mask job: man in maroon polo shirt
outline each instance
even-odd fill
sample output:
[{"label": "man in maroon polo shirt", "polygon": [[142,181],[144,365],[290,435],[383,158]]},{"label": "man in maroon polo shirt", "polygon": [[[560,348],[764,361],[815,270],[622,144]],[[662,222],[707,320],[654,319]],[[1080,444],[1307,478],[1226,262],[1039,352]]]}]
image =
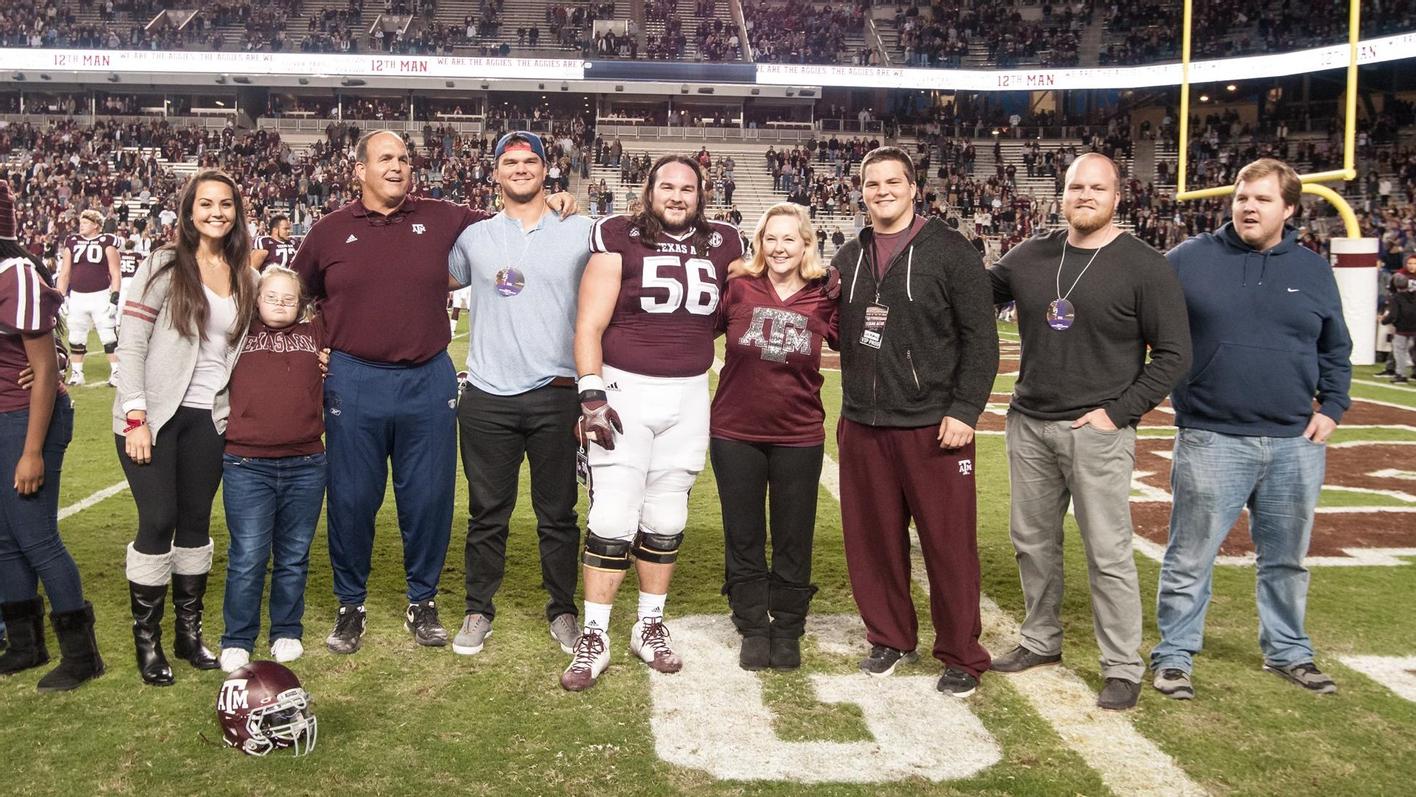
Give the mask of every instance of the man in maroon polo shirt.
[{"label": "man in maroon polo shirt", "polygon": [[[324,317],[325,342],[332,350],[324,392],[328,477],[327,520],[334,589],[341,606],[327,646],[338,654],[358,651],[365,626],[365,602],[376,516],[384,498],[391,460],[407,583],[406,627],[420,645],[443,646],[448,634],[439,621],[434,599],[450,536],[456,469],[456,374],[446,350],[451,338],[445,312],[448,285],[448,257],[462,230],[492,214],[450,202],[413,196],[409,150],[400,136],[388,130],[365,133],[356,146],[355,176],[361,187],[361,198],[323,217],[310,231],[292,264]],[[573,200],[562,193],[547,202],[564,213],[574,212]]]}]

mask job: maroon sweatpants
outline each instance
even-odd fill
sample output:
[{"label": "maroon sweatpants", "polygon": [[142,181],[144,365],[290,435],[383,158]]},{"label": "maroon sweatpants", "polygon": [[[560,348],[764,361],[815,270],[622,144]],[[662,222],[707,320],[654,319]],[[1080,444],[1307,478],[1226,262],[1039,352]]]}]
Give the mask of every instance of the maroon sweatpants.
[{"label": "maroon sweatpants", "polygon": [[911,596],[909,524],[912,518],[918,531],[930,589],[930,612],[936,633],[933,654],[939,661],[977,676],[988,669],[992,660],[980,643],[980,576],[976,540],[975,446],[971,443],[961,449],[941,450],[937,442],[937,426],[913,428],[872,427],[842,418],[837,428],[844,547],[852,589],[871,644],[909,651],[918,645],[917,617]]}]

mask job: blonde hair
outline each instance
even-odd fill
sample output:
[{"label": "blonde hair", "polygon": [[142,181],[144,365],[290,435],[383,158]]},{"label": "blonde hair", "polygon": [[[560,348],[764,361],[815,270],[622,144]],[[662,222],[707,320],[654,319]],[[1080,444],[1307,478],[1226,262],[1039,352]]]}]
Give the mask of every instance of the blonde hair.
[{"label": "blonde hair", "polygon": [[1285,206],[1297,207],[1301,201],[1302,185],[1300,178],[1292,167],[1282,161],[1272,158],[1261,158],[1246,165],[1239,171],[1235,181],[1235,186],[1242,182],[1249,182],[1259,180],[1271,175],[1276,176],[1280,187],[1280,194]]},{"label": "blonde hair", "polygon": [[768,222],[775,216],[791,216],[796,220],[804,249],[798,272],[801,277],[808,281],[825,277],[827,270],[820,257],[817,247],[817,238],[808,211],[802,206],[792,203],[785,202],[773,205],[766,210],[757,225],[753,238],[752,257],[745,267],[745,272],[752,276],[761,276],[766,270],[766,266],[763,239]]},{"label": "blonde hair", "polygon": [[257,286],[257,297],[264,290],[266,282],[273,277],[286,277],[296,285],[297,305],[296,323],[307,321],[313,314],[313,308],[307,305],[307,299],[299,274],[290,268],[274,265],[265,268],[260,274]]},{"label": "blonde hair", "polygon": [[104,216],[97,210],[90,208],[82,211],[79,215],[79,219],[90,221],[101,228],[104,223]]}]

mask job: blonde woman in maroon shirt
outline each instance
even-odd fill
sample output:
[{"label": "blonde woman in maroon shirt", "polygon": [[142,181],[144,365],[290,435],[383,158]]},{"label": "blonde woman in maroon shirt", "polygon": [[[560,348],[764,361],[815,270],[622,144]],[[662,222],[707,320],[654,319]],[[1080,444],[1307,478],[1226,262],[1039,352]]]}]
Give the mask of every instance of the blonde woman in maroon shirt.
[{"label": "blonde woman in maroon shirt", "polygon": [[[808,211],[796,204],[780,203],[768,209],[757,227],[748,275],[730,282],[720,306],[720,328],[727,336],[725,363],[711,409],[710,451],[721,500],[725,539],[725,585],[733,620],[743,637],[739,666],[752,671],[766,668],[793,669],[800,665],[799,641],[814,588],[810,580],[817,493],[824,448],[821,360],[821,344],[837,345],[837,303],[828,290],[828,269],[820,260]],[[770,508],[773,558],[769,569],[765,553]]]}]

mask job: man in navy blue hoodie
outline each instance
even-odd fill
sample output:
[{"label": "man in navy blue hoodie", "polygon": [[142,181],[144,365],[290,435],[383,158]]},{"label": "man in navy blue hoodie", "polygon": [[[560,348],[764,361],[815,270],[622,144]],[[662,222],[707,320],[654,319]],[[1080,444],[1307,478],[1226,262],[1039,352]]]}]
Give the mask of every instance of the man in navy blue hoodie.
[{"label": "man in navy blue hoodie", "polygon": [[1324,258],[1298,245],[1296,231],[1286,224],[1298,207],[1302,188],[1296,173],[1282,162],[1265,157],[1240,170],[1234,193],[1232,220],[1214,233],[1195,236],[1167,253],[1185,291],[1193,348],[1193,370],[1172,392],[1177,428],[1172,475],[1173,509],[1159,587],[1157,619],[1162,639],[1151,655],[1155,688],[1172,698],[1187,699],[1195,695],[1190,678],[1193,656],[1201,650],[1214,562],[1221,544],[1246,506],[1250,509],[1249,528],[1257,554],[1257,598],[1264,668],[1318,694],[1337,691],[1333,680],[1314,665],[1314,651],[1303,625],[1309,576],[1304,564],[1325,467],[1325,444],[1349,405],[1351,343],[1332,270]]}]

